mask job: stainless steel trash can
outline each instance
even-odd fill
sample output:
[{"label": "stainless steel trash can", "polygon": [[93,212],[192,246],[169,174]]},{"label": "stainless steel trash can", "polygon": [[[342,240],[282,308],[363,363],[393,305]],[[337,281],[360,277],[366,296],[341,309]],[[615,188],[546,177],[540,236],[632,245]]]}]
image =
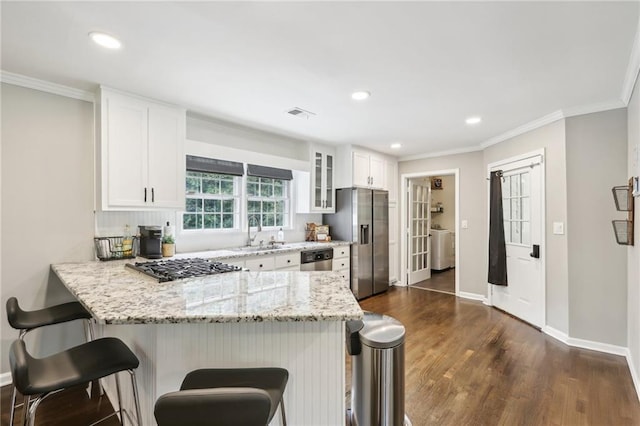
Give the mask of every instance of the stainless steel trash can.
[{"label": "stainless steel trash can", "polygon": [[363,321],[351,321],[347,323],[347,348],[352,360],[352,379],[350,423],[354,426],[407,426],[411,425],[404,412],[404,353],[405,327],[393,317],[369,312],[365,312]]}]

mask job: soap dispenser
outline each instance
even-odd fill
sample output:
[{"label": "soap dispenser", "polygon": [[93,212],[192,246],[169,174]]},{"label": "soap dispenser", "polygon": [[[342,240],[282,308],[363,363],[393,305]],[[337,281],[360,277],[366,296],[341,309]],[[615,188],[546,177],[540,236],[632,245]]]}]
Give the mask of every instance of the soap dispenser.
[{"label": "soap dispenser", "polygon": [[277,241],[280,242],[284,242],[284,233],[282,228],[280,228],[277,234]]}]

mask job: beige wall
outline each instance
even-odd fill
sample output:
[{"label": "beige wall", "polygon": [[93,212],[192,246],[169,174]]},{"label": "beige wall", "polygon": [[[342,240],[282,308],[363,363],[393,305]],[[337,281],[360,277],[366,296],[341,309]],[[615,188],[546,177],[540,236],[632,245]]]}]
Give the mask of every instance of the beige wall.
[{"label": "beige wall", "polygon": [[455,233],[455,175],[444,175],[437,178],[442,179],[442,190],[432,190],[432,206],[435,206],[439,202],[441,202],[443,206],[443,213],[431,213],[432,224],[437,224],[443,229],[448,229]]},{"label": "beige wall", "polygon": [[625,167],[627,160],[627,109],[619,109],[573,117],[566,119],[567,180],[568,229],[569,335],[574,338],[622,346],[626,346],[627,286],[626,278],[627,272],[626,247],[616,244],[610,219],[623,218],[627,215],[616,212],[611,190],[613,186],[625,184],[628,179]]},{"label": "beige wall", "polygon": [[545,232],[546,248],[542,247],[542,252],[545,257],[546,275],[546,324],[564,333],[568,333],[568,297],[567,241],[565,235],[553,235],[552,230],[552,222],[567,222],[565,130],[565,123],[563,119],[489,147],[484,150],[484,167],[485,173],[488,164],[523,154],[543,148],[545,152],[546,208],[546,228]]},{"label": "beige wall", "polygon": [[468,229],[460,229],[459,236],[459,261],[456,265],[456,272],[459,276],[461,292],[471,293],[486,296],[486,257],[487,253],[486,236],[486,204],[485,189],[486,185],[485,174],[483,170],[483,155],[481,151],[469,153],[399,162],[398,166],[399,175],[415,173],[427,173],[435,171],[459,168],[460,188],[460,220],[466,220],[468,224]]},{"label": "beige wall", "polygon": [[[24,308],[31,309],[74,299],[59,282],[51,276],[50,264],[54,263],[90,260],[93,256],[93,104],[10,85],[2,84],[2,108],[1,129],[2,151],[2,237],[1,301],[3,308],[1,331],[2,339],[0,372],[9,372],[7,357],[10,343],[18,335],[8,324],[4,310],[7,298],[16,296]],[[38,355],[52,353],[83,340],[81,324],[76,323],[47,328],[47,333],[32,332],[27,340],[29,350]]]},{"label": "beige wall", "polygon": [[[628,311],[627,322],[628,333],[627,340],[630,356],[630,370],[635,373],[637,380],[640,369],[640,197],[635,197],[634,233],[635,245],[627,248],[627,281],[628,287],[627,307]],[[640,148],[640,83],[637,79],[634,90],[628,108],[627,114],[628,120],[627,124],[628,134],[628,175],[637,177],[640,173],[640,161],[635,150]]]}]

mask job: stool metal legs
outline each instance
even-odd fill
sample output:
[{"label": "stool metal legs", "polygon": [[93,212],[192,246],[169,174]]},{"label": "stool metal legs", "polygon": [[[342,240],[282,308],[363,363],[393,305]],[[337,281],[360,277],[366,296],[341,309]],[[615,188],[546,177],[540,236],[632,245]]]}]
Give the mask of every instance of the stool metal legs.
[{"label": "stool metal legs", "polygon": [[[139,399],[136,376],[134,370],[126,370],[130,375],[136,414],[136,424],[140,426],[142,425],[141,414]],[[119,377],[116,372],[115,377],[117,398],[118,400],[118,409],[120,417],[121,424],[125,423],[124,416],[125,418],[125,410],[123,409],[122,402]]]},{"label": "stool metal legs", "polygon": [[10,415],[10,421],[9,426],[13,426],[15,413],[17,394],[17,390],[14,385],[13,388]]},{"label": "stool metal legs", "polygon": [[284,395],[283,395],[280,402],[281,420],[282,418],[282,426],[287,426],[286,418],[285,414],[284,399]]},{"label": "stool metal legs", "polygon": [[132,370],[128,370],[129,373],[131,377],[131,381],[132,385],[134,400],[136,412],[136,419],[138,426],[142,426],[141,412],[140,407],[138,392],[136,376],[135,377],[135,372]]},{"label": "stool metal legs", "polygon": [[[30,426],[34,426],[35,422],[35,415],[39,404],[47,397],[61,391],[63,389],[51,392],[33,397],[29,396],[25,397],[23,413],[21,425]],[[136,422],[137,426],[142,426],[141,413],[136,379],[134,370],[125,370],[130,374],[136,415]],[[116,390],[118,402],[118,409],[121,424],[125,424],[124,416],[125,412],[122,403],[121,392],[118,373],[114,374],[116,385]],[[12,398],[12,407],[14,407],[17,396],[17,391],[14,386]],[[14,426],[14,410],[12,410],[9,426]],[[112,414],[94,423],[96,424],[115,414]],[[283,413],[283,422],[284,420],[284,411]]]}]

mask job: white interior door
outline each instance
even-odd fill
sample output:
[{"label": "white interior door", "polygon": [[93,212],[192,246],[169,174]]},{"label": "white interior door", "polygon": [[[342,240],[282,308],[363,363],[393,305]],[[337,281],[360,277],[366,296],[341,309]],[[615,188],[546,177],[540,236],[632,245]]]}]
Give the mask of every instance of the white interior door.
[{"label": "white interior door", "polygon": [[431,273],[430,256],[430,207],[431,191],[430,186],[414,182],[409,180],[408,215],[408,255],[408,286],[430,278]]},{"label": "white interior door", "polygon": [[501,165],[491,170],[503,170],[502,194],[507,262],[507,274],[508,286],[490,285],[493,305],[533,325],[540,327],[544,326],[544,268],[542,243],[543,239],[543,174],[541,156]]}]

